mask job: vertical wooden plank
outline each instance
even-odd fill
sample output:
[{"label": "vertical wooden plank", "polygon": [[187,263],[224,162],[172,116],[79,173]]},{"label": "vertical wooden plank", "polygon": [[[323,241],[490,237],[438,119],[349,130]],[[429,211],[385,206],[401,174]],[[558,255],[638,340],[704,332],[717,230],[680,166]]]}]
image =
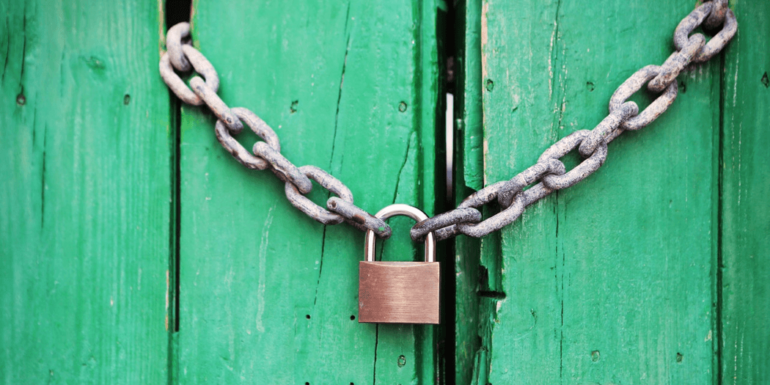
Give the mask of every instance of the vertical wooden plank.
[{"label": "vertical wooden plank", "polygon": [[169,95],[157,72],[161,26],[160,5],[150,2],[92,2],[2,1],[0,8],[6,19],[0,23],[0,61],[2,65],[0,111],[2,145],[0,149],[0,316],[0,382],[6,384],[59,383],[165,383],[167,375],[166,350],[168,338],[164,324],[169,235]]},{"label": "vertical wooden plank", "polygon": [[[481,23],[484,141],[484,185],[510,178],[537,158],[558,136],[553,124],[552,73],[554,67],[552,37],[558,2],[525,2],[516,6],[499,3],[482,2]],[[507,251],[500,255],[500,234],[494,234],[482,240],[482,271],[485,278],[480,290],[498,293],[510,292],[512,298],[503,302],[502,298],[482,299],[479,316],[482,327],[482,351],[477,362],[476,379],[477,384],[513,382],[554,382],[558,377],[558,355],[559,341],[555,331],[560,309],[559,302],[554,292],[554,268],[555,218],[540,213],[546,205],[552,206],[554,202],[542,202],[517,222],[503,231],[505,239],[511,239],[511,226],[518,232],[510,243],[526,250]],[[507,265],[518,261],[517,266],[508,268],[511,284],[500,283],[501,260]],[[494,311],[499,302],[503,314],[497,315]],[[536,315],[542,319],[535,328]],[[488,325],[499,320],[497,325]]]},{"label": "vertical wooden plank", "polygon": [[[364,234],[347,225],[323,226],[292,207],[285,198],[284,185],[271,173],[245,170],[218,144],[213,133],[214,119],[200,108],[185,106],[182,112],[181,174],[181,278],[178,383],[252,383],[257,379],[271,383],[298,384],[355,383],[434,383],[435,363],[433,327],[358,324],[357,313],[358,262],[363,256]],[[232,2],[226,7],[208,2],[193,3],[193,41],[220,72],[220,95],[228,105],[250,108],[279,134],[283,154],[297,165],[311,164],[323,168],[350,187],[359,206],[373,213],[394,202],[411,204],[432,211],[435,113],[437,88],[435,20],[436,4],[402,0],[388,3]],[[422,257],[408,237],[409,219],[393,219],[394,237],[378,246],[383,260],[408,260]],[[316,184],[308,197],[323,206],[329,194]],[[257,137],[248,131],[237,138],[250,149]]]},{"label": "vertical wooden plank", "polygon": [[721,334],[721,382],[725,384],[765,383],[770,377],[770,301],[770,207],[766,198],[770,195],[770,172],[767,167],[770,162],[770,155],[767,150],[770,143],[768,106],[770,102],[770,34],[770,5],[766,2],[735,2],[734,10],[739,21],[739,30],[725,56],[723,103],[723,120],[721,172]]},{"label": "vertical wooden plank", "polygon": [[462,120],[461,129],[463,134],[457,156],[462,158],[462,173],[457,172],[464,180],[464,185],[471,189],[478,190],[483,187],[483,140],[481,99],[482,95],[481,62],[481,36],[482,32],[481,19],[481,0],[468,0],[457,3],[457,23],[459,28],[455,29],[460,46],[458,53],[458,72],[461,88],[457,95],[461,103],[456,104],[461,110],[459,116]]},{"label": "vertical wooden plank", "polygon": [[[625,134],[610,145],[608,160],[598,172],[574,187],[561,191],[534,205],[513,225],[482,241],[482,266],[488,270],[485,290],[492,294],[481,305],[484,356],[477,383],[555,383],[561,381],[583,383],[706,383],[712,381],[714,321],[713,274],[716,252],[711,232],[715,227],[712,200],[717,184],[714,168],[718,152],[719,59],[683,73],[679,98],[664,116],[641,132]],[[606,114],[609,97],[622,82],[643,65],[662,63],[673,50],[672,35],[677,23],[693,9],[693,3],[660,1],[637,3],[606,1],[579,4],[559,1],[513,3],[486,0],[482,10],[482,53],[484,88],[484,149],[485,185],[507,179],[534,163],[541,152],[560,138],[579,129],[592,129]],[[653,96],[644,92],[634,98],[645,107]],[[577,155],[565,157],[568,169],[578,163]]]}]

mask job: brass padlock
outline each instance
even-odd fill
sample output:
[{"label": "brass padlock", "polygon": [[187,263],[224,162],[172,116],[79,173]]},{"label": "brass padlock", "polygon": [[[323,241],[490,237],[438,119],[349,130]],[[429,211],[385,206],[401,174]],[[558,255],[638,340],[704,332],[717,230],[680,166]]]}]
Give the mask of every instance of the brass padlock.
[{"label": "brass padlock", "polygon": [[[375,237],[372,230],[366,232],[365,249],[365,261],[359,262],[359,322],[368,323],[438,324],[440,319],[439,310],[440,286],[440,265],[435,260],[435,242],[433,233],[427,234],[425,242],[425,262],[375,262]],[[429,217],[420,210],[404,204],[393,204],[382,209],[375,216],[381,220],[400,215],[407,216],[419,222]]]}]

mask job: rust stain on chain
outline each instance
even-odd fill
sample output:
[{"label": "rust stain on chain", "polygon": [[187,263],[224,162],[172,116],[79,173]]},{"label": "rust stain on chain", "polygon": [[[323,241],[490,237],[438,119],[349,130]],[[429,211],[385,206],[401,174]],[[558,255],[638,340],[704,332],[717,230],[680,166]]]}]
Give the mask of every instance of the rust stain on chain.
[{"label": "rust stain on chain", "polygon": [[[537,163],[507,181],[495,183],[471,195],[454,210],[417,223],[410,234],[414,240],[420,240],[428,230],[433,231],[438,241],[461,234],[476,237],[483,237],[515,221],[523,212],[525,208],[548,195],[553,191],[570,187],[578,183],[599,169],[607,158],[607,145],[626,130],[638,130],[650,124],[668,109],[678,94],[677,76],[688,65],[708,60],[722,50],[737,32],[737,21],[732,11],[728,9],[726,0],[716,0],[699,6],[680,22],[675,31],[674,38],[677,49],[661,66],[650,65],[642,68],[626,80],[613,94],[609,103],[609,114],[592,130],[576,131],[555,143],[540,156]],[[662,94],[643,111],[639,113],[637,104],[626,100],[640,89],[646,82],[650,90]],[[569,172],[565,172],[565,166],[559,159],[577,148],[585,159]],[[504,210],[488,219],[480,222],[481,213],[476,209],[496,199]],[[689,34],[705,21],[706,27],[715,28],[722,24],[722,29],[706,43],[703,34]],[[482,44],[486,43],[487,36],[486,15],[488,4],[485,4],[482,13]],[[486,56],[482,53],[482,63]],[[536,183],[532,188],[525,188]],[[557,30],[555,25],[554,39]]]},{"label": "rust stain on chain", "polygon": [[[645,66],[621,84],[610,99],[608,115],[592,130],[581,130],[564,137],[546,150],[535,164],[508,181],[498,182],[471,195],[455,210],[421,221],[414,226],[410,235],[416,241],[433,231],[437,241],[460,234],[482,237],[515,221],[527,207],[555,191],[578,183],[599,169],[607,158],[607,145],[626,130],[639,130],[657,119],[674,101],[678,92],[676,77],[688,65],[708,60],[721,51],[737,32],[737,21],[726,0],[716,0],[701,4],[679,23],[673,36],[677,50],[660,66]],[[173,93],[186,103],[194,105],[207,105],[218,119],[215,132],[220,143],[239,162],[248,168],[262,170],[269,169],[285,183],[285,194],[292,205],[315,220],[325,224],[337,224],[344,221],[363,231],[371,231],[380,238],[388,238],[392,231],[386,223],[353,204],[353,195],[343,183],[324,171],[313,166],[297,167],[281,154],[279,141],[273,130],[252,112],[244,108],[229,108],[218,95],[219,79],[215,69],[204,55],[189,44],[190,25],[184,21],[170,28],[166,37],[167,52],[162,54],[159,66],[161,76]],[[625,101],[646,83],[651,91],[663,93],[640,114],[636,103]],[[243,121],[266,142],[256,142],[251,154],[230,135],[241,132]],[[302,195],[312,191],[312,179],[339,196],[328,198],[326,210]],[[585,160],[568,172],[559,159],[577,148]],[[497,199],[504,210],[483,222],[478,208]],[[481,48],[488,43],[488,3],[484,3],[481,15]],[[713,29],[722,26],[721,30],[707,42],[701,33],[690,35],[700,25]],[[184,72],[191,69],[203,77],[193,76],[188,87],[175,71]],[[487,79],[486,52],[482,52],[482,79]]]}]

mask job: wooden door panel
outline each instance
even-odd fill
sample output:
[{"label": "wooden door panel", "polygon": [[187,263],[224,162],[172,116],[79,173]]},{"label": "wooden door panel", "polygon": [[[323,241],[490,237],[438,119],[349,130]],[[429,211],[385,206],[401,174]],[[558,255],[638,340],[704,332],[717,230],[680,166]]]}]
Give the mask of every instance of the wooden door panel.
[{"label": "wooden door panel", "polygon": [[[666,114],[640,132],[626,133],[611,144],[605,165],[582,183],[556,193],[529,208],[516,223],[480,241],[480,277],[459,282],[477,286],[479,346],[468,336],[473,324],[458,326],[458,340],[478,349],[474,359],[458,361],[458,377],[473,378],[474,383],[549,383],[560,382],[636,383],[648,381],[664,383],[704,383],[716,378],[717,277],[719,208],[720,110],[722,62],[718,59],[684,72],[679,78],[680,95]],[[609,97],[624,80],[644,65],[662,63],[673,50],[672,35],[677,23],[693,9],[690,2],[665,2],[634,4],[606,1],[576,4],[556,1],[515,3],[490,0],[479,3],[481,69],[478,77],[483,89],[483,173],[485,185],[507,179],[534,163],[539,155],[555,141],[579,129],[593,129],[607,113]],[[458,288],[458,302],[473,311],[472,288]],[[480,165],[465,165],[465,178],[473,185]],[[472,256],[475,250],[471,241],[460,240],[458,248]],[[632,99],[646,106],[653,97],[643,92]],[[464,262],[457,267],[464,273],[475,274],[473,263]],[[465,142],[474,145],[473,127],[466,127]],[[576,155],[564,158],[569,169],[579,161]],[[464,106],[474,114],[472,103]]]},{"label": "wooden door panel", "polygon": [[[358,324],[357,315],[358,261],[363,258],[363,233],[347,225],[323,226],[289,205],[283,186],[270,172],[243,169],[215,140],[213,117],[205,108],[173,104],[157,70],[164,34],[164,3],[104,2],[1,1],[0,44],[0,121],[0,343],[0,383],[292,383],[296,384],[453,383],[760,383],[768,377],[770,290],[767,150],[770,3],[733,3],[740,30],[723,54],[680,75],[679,96],[667,113],[642,131],[626,133],[610,145],[607,161],[593,176],[532,206],[516,223],[481,240],[461,236],[455,239],[455,271],[443,272],[457,307],[442,312],[442,327],[455,328],[454,342],[432,326]],[[693,8],[692,2],[655,0],[637,4],[603,0],[591,2],[474,0],[453,2],[239,2],[192,2],[192,41],[220,72],[220,95],[229,106],[250,108],[277,132],[283,154],[297,165],[316,165],[349,186],[357,205],[373,213],[394,202],[412,204],[432,215],[444,211],[441,162],[443,44],[453,32],[459,41],[447,43],[455,62],[457,112],[456,175],[457,199],[527,168],[552,143],[578,129],[591,129],[606,115],[610,94],[639,67],[662,63],[673,50],[672,31]],[[407,238],[411,220],[395,218],[393,239],[377,244],[381,260],[420,260],[423,252]],[[322,207],[330,194],[316,183],[308,196]],[[248,130],[237,139],[249,149],[258,138]],[[643,109],[653,98],[643,91],[633,98]],[[570,169],[580,160],[573,153],[564,159]],[[455,19],[443,25],[447,9]]]},{"label": "wooden door panel", "polygon": [[4,63],[1,77],[0,132],[0,304],[0,382],[6,384],[61,383],[164,383],[167,379],[167,351],[168,341],[166,304],[169,251],[171,185],[169,103],[168,92],[157,72],[162,32],[159,4],[132,1],[90,2],[3,1],[0,8],[6,20],[0,23],[0,63]]},{"label": "wooden door panel", "polygon": [[763,383],[770,377],[770,332],[767,327],[770,320],[770,215],[767,199],[770,194],[770,172],[767,167],[770,162],[770,154],[767,150],[770,140],[767,128],[770,123],[768,108],[770,104],[770,38],[768,22],[770,18],[770,5],[766,2],[742,2],[735,4],[734,10],[740,26],[737,34],[726,53],[723,80],[722,109],[721,158],[720,241],[721,245],[719,287],[721,299],[720,326],[721,335],[720,354],[720,380],[726,383]]},{"label": "wooden door panel", "polygon": [[[257,378],[269,383],[316,384],[433,381],[435,353],[432,326],[358,324],[357,315],[358,261],[363,259],[363,233],[347,225],[323,226],[288,204],[283,185],[271,172],[243,169],[215,140],[213,117],[197,107],[183,106],[181,119],[180,306],[175,375],[180,383],[220,382],[251,383]],[[280,137],[282,153],[297,165],[314,165],[326,170],[351,188],[357,205],[372,213],[394,202],[411,204],[433,213],[435,109],[437,92],[436,5],[402,1],[383,3],[252,2],[244,1],[223,5],[210,2],[193,3],[192,40],[220,73],[220,95],[228,105],[249,108],[270,125]],[[417,260],[421,255],[408,239],[409,219],[394,219],[394,237],[379,246],[385,260]],[[329,193],[316,184],[308,197],[324,206]],[[258,137],[248,132],[237,138],[249,149]]]}]

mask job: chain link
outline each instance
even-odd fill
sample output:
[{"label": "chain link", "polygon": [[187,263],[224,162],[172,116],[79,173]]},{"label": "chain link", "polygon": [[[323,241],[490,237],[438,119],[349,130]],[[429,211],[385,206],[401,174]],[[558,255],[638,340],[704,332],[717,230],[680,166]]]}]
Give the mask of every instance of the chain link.
[{"label": "chain link", "polygon": [[337,197],[332,197],[327,202],[327,208],[331,211],[344,217],[347,223],[357,228],[362,231],[372,230],[378,237],[386,239],[390,237],[392,230],[384,221],[372,215],[358,207]]},{"label": "chain link", "polygon": [[[678,87],[675,80],[679,73],[690,64],[706,61],[721,51],[737,32],[737,21],[732,11],[727,8],[727,0],[716,0],[700,5],[680,22],[675,31],[674,40],[677,50],[660,66],[650,65],[643,67],[623,82],[613,94],[609,103],[609,114],[592,130],[579,130],[563,138],[543,152],[536,163],[508,181],[499,182],[486,187],[469,196],[456,209],[425,220],[415,224],[410,234],[414,241],[422,240],[430,230],[438,241],[462,234],[474,237],[483,237],[515,221],[527,207],[549,195],[552,191],[571,187],[601,168],[607,156],[607,145],[626,130],[638,130],[650,124],[666,111],[677,97]],[[650,91],[661,93],[646,109],[639,114],[637,104],[626,100],[642,88],[646,82]],[[585,159],[568,173],[560,159],[576,148]],[[481,222],[479,207],[498,200],[502,211]],[[706,43],[706,39],[701,33],[690,35],[701,23],[707,28],[714,29],[722,25],[721,30]],[[533,184],[532,188],[524,189]]]},{"label": "chain link", "polygon": [[190,70],[191,66],[184,53],[182,48],[185,43],[189,43],[190,31],[190,27],[189,23],[183,22],[170,27],[166,36],[166,42],[167,52],[170,62],[177,71],[186,72]]},{"label": "chain link", "polygon": [[[338,214],[330,212],[315,204],[309,199],[301,194],[295,185],[286,181],[285,188],[285,192],[287,197],[291,204],[304,213],[322,224],[331,224],[335,225],[341,223],[345,218]],[[353,205],[353,196],[350,190],[340,181],[319,168],[314,166],[302,166],[298,170],[309,178],[315,181],[328,190],[334,193],[343,200]]]},{"label": "chain link", "polygon": [[[648,125],[655,120],[666,111],[676,98],[678,94],[678,86],[677,82],[673,81],[668,86],[663,93],[644,110],[637,115],[623,121],[618,128],[620,131],[625,130],[638,130]],[[626,80],[616,91],[612,96],[610,100],[610,108],[624,104],[628,98],[638,91],[649,81],[661,73],[662,67],[653,65],[649,65],[639,70]]]},{"label": "chain link", "polygon": [[480,222],[483,214],[474,208],[458,208],[458,209],[447,212],[422,221],[412,227],[410,234],[411,238],[422,240],[429,233],[442,228],[458,223],[475,223]]},{"label": "chain link", "polygon": [[[190,27],[188,22],[182,22],[170,28],[166,37],[167,52],[162,55],[159,65],[161,77],[173,93],[185,103],[198,106],[205,104],[218,119],[215,125],[215,133],[218,141],[237,161],[249,169],[262,170],[270,169],[281,181],[285,182],[285,191],[287,198],[292,205],[313,219],[323,224],[334,225],[344,221],[363,231],[372,230],[379,238],[389,238],[392,230],[386,223],[353,204],[353,194],[342,182],[315,166],[307,166],[297,167],[281,154],[279,138],[267,124],[249,109],[239,107],[231,108],[218,96],[219,78],[213,65],[197,50],[189,44]],[[302,194],[308,194],[312,189],[312,179],[337,196],[330,198],[327,202],[328,211],[314,203]],[[232,135],[240,134],[243,128],[243,122],[264,141],[255,143],[250,154]],[[192,69],[198,76],[193,76],[189,81],[189,87],[176,72],[186,73]]]},{"label": "chain link", "polygon": [[[161,76],[169,88],[179,99],[188,104],[198,106],[204,103],[202,99],[186,85],[182,79],[176,73],[172,67],[170,61],[170,54],[166,53],[161,58],[159,66]],[[216,92],[218,88],[219,82],[216,71],[208,71],[208,76],[205,81],[209,82],[208,87]],[[211,66],[204,57],[201,57],[204,62],[197,62],[202,66]]]},{"label": "chain link", "polygon": [[737,31],[737,20],[732,10],[727,9],[725,16],[723,28],[713,37],[709,41],[704,48],[703,48],[698,52],[693,60],[696,62],[704,62],[710,59],[721,51],[734,36]]},{"label": "chain link", "polygon": [[714,7],[711,11],[711,13],[704,23],[704,27],[710,29],[714,29],[720,26],[723,22],[726,16],[726,12],[728,11],[728,0],[713,0]]},{"label": "chain link", "polygon": [[[238,162],[250,169],[264,170],[268,168],[269,164],[263,159],[253,155],[246,150],[242,145],[231,136],[229,130],[222,121],[218,120],[215,125],[215,131],[217,139],[224,148],[229,151]],[[235,107],[230,110],[240,119],[245,122],[247,126],[275,150],[280,151],[280,143],[278,138],[274,131],[263,121],[252,112],[245,108]]]},{"label": "chain link", "polygon": [[514,196],[520,192],[526,187],[548,174],[557,175],[565,175],[566,169],[563,163],[556,159],[549,159],[544,162],[539,162],[522,172],[504,184],[497,196],[499,201],[503,207],[508,207],[513,202]]}]

